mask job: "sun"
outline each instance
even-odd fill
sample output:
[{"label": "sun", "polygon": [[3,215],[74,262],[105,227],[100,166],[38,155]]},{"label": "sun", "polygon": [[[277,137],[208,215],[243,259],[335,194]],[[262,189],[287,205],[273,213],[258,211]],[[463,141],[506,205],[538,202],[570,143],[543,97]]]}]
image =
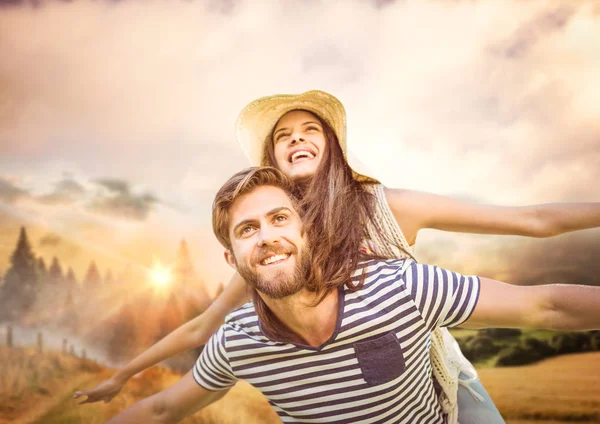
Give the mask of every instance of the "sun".
[{"label": "sun", "polygon": [[171,268],[167,267],[163,265],[159,262],[157,262],[149,269],[148,274],[150,280],[153,285],[160,287],[168,286],[172,282],[173,278]]}]

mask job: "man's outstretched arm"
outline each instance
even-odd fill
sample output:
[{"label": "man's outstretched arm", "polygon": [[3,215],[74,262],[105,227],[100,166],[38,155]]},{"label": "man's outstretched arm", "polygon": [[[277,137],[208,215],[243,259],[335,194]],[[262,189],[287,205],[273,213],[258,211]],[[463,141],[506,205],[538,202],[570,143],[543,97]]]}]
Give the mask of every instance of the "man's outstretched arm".
[{"label": "man's outstretched arm", "polygon": [[229,390],[215,391],[210,391],[203,388],[193,379],[193,371],[189,371],[179,382],[167,389],[141,401],[133,405],[110,420],[107,424],[135,424],[144,423],[153,424],[174,423],[179,421],[186,417],[218,400],[226,394]]},{"label": "man's outstretched arm", "polygon": [[558,284],[534,286],[516,286],[485,278],[481,278],[480,292],[477,304],[471,316],[462,326],[468,328],[483,328],[487,327],[510,328],[527,328],[546,329],[559,331],[568,330],[579,331],[600,329],[600,287],[591,286]]}]

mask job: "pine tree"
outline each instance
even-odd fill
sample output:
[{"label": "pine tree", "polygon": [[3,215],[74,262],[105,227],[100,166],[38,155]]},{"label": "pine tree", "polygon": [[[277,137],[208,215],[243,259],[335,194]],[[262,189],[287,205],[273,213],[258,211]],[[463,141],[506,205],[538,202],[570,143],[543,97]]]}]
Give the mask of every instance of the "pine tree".
[{"label": "pine tree", "polygon": [[27,236],[25,227],[21,227],[19,238],[15,250],[11,256],[10,260],[11,266],[10,271],[12,270],[18,274],[22,281],[37,281],[36,260]]},{"label": "pine tree", "polygon": [[196,275],[186,241],[182,240],[179,248],[177,252],[174,270],[174,281],[176,285],[173,289],[178,290],[177,285],[185,287],[185,291],[189,293],[194,293],[186,299],[181,303],[187,307],[183,308],[191,310],[185,313],[185,317],[194,316],[199,312],[207,308],[211,301],[210,297],[206,288],[202,281]]},{"label": "pine tree", "polygon": [[174,270],[174,275],[177,282],[183,284],[195,282],[197,279],[190,255],[188,249],[186,241],[182,240],[176,255],[176,260]]},{"label": "pine tree", "polygon": [[69,286],[69,287],[73,287],[77,285],[77,282],[76,277],[71,267],[69,267],[66,277],[66,280]]},{"label": "pine tree", "polygon": [[115,281],[114,280],[114,279],[112,271],[109,269],[108,269],[105,275],[104,282],[104,284],[109,284]]},{"label": "pine tree", "polygon": [[74,301],[73,302],[72,290],[70,289],[69,288],[65,302],[65,309],[68,310],[73,307]]},{"label": "pine tree", "polygon": [[158,341],[174,330],[184,322],[184,319],[182,307],[184,306],[176,297],[175,293],[171,293],[164,307],[159,311],[156,317],[157,324],[156,327],[158,331],[156,335],[156,340]]},{"label": "pine tree", "polygon": [[109,358],[115,361],[119,361],[130,357],[138,343],[139,335],[140,334],[136,325],[136,312],[131,304],[127,303],[121,306],[117,315],[109,325],[112,327],[107,345],[107,353]]},{"label": "pine tree", "polygon": [[87,288],[94,288],[102,286],[102,281],[99,270],[98,270],[97,266],[94,261],[92,261],[87,271],[86,275],[84,279],[84,286]]},{"label": "pine tree", "polygon": [[43,257],[40,256],[37,261],[37,267],[38,275],[41,281],[44,281],[47,276],[48,271],[44,260]]},{"label": "pine tree", "polygon": [[39,280],[37,268],[37,261],[30,245],[25,228],[21,227],[19,238],[15,249],[10,258],[10,267],[7,272],[0,296],[2,300],[2,304],[0,308],[6,317],[12,319],[16,318],[29,310],[35,301]]},{"label": "pine tree", "polygon": [[82,322],[80,313],[86,311],[86,301],[90,301],[89,297],[81,296],[78,290],[79,289],[73,269],[69,267],[68,271],[63,280],[67,292],[61,317],[60,318],[60,324],[63,328],[71,330],[76,334],[80,333]]},{"label": "pine tree", "polygon": [[53,257],[52,263],[49,270],[48,274],[52,281],[56,283],[58,283],[62,282],[63,276],[63,271],[58,259],[55,257]]}]

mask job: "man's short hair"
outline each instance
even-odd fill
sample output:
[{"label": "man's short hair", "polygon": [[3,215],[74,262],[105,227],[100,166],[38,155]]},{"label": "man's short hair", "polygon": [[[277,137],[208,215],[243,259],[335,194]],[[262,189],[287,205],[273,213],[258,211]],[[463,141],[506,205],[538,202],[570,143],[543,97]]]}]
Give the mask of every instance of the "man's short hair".
[{"label": "man's short hair", "polygon": [[251,167],[238,172],[225,183],[218,192],[213,203],[212,217],[213,231],[219,241],[226,249],[231,250],[231,241],[229,235],[230,216],[229,212],[231,207],[237,198],[252,191],[258,187],[265,186],[273,186],[281,189],[287,193],[295,204],[293,193],[293,184],[287,176],[277,169],[272,167]]}]

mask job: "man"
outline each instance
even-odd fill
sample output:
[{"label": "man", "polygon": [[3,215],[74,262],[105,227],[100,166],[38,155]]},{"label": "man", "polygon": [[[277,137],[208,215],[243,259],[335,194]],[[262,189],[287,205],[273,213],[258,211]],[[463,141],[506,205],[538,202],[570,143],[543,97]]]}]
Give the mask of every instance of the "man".
[{"label": "man", "polygon": [[251,168],[236,174],[220,189],[213,206],[213,230],[226,249],[225,257],[253,289],[254,304],[247,304],[233,313],[206,346],[193,370],[174,386],[136,404],[109,422],[116,423],[153,423],[174,422],[221,398],[238,379],[248,380],[267,397],[284,422],[320,422],[443,423],[444,416],[435,394],[428,351],[432,329],[440,326],[545,328],[559,330],[583,330],[600,328],[600,287],[554,285],[519,287],[484,278],[468,277],[432,266],[417,264],[411,260],[368,259],[357,263],[352,275],[338,278],[335,287],[319,276],[331,275],[329,267],[339,261],[334,252],[328,263],[314,263],[311,253],[319,249],[318,243],[307,240],[289,180],[274,168]]}]

